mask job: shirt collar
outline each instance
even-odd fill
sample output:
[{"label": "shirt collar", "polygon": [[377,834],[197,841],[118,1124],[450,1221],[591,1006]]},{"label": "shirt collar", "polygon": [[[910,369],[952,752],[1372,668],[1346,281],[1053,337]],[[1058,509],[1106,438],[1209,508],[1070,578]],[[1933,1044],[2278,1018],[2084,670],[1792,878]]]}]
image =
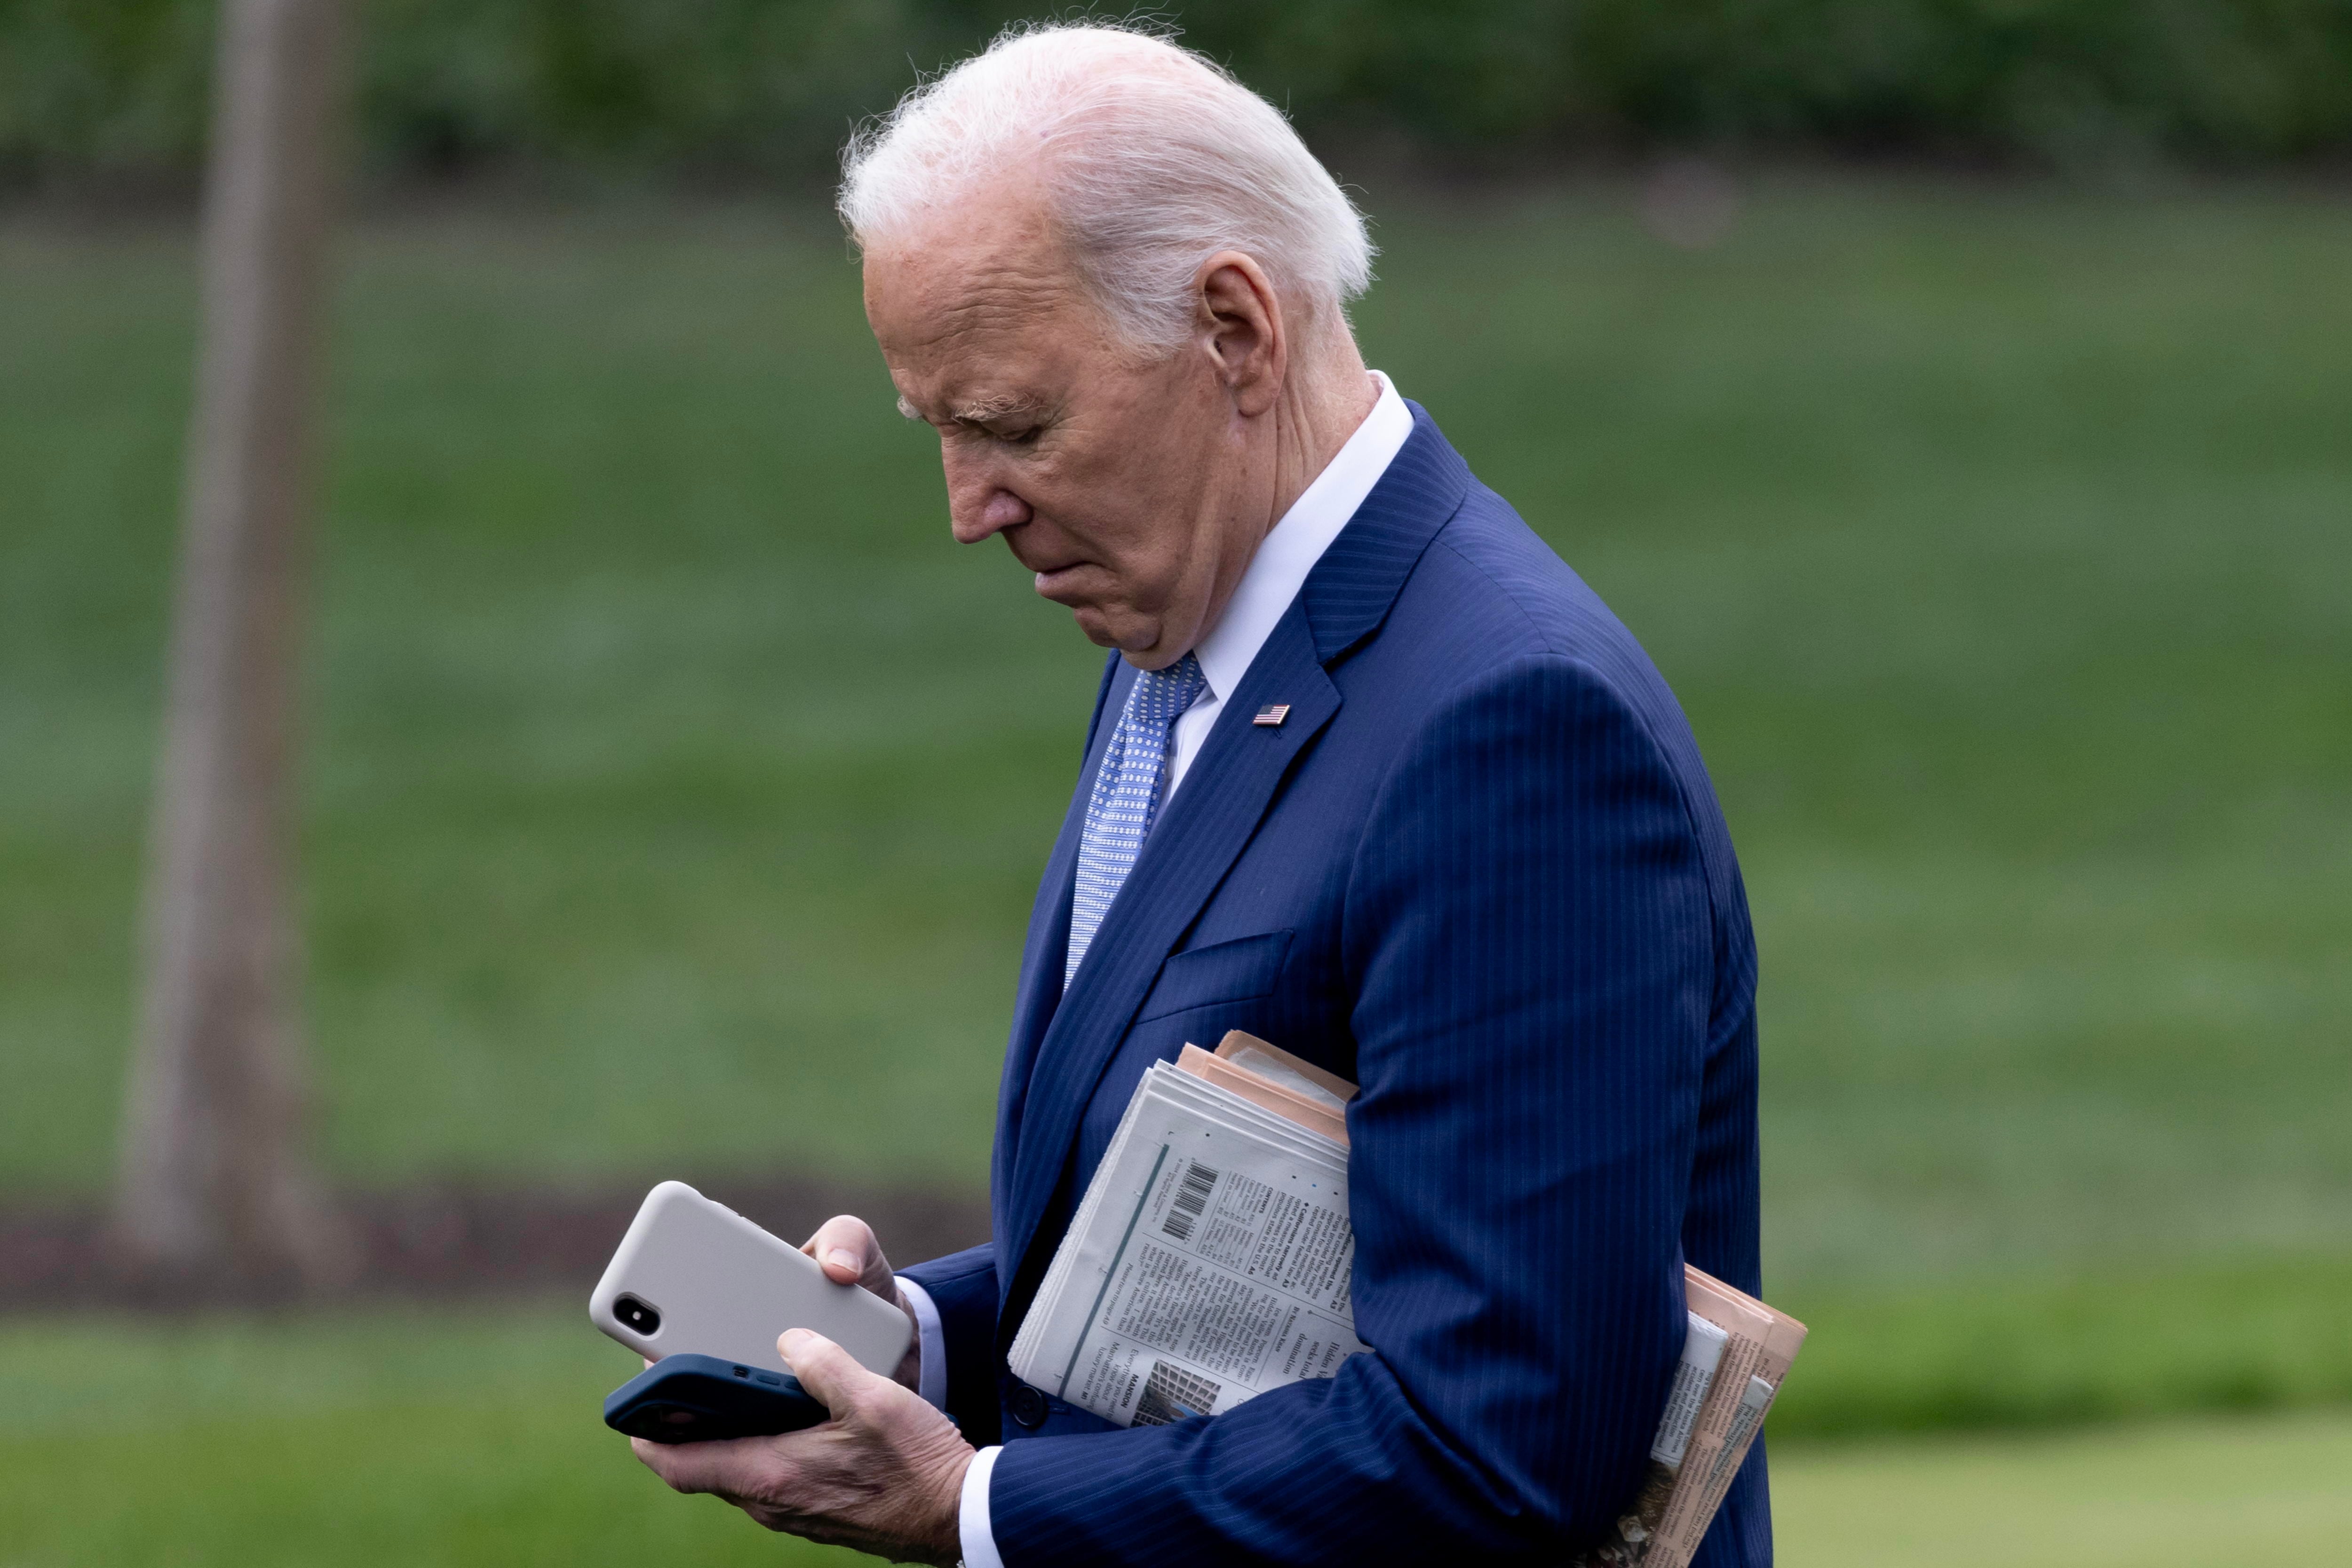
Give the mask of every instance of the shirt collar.
[{"label": "shirt collar", "polygon": [[1297,595],[1313,567],[1353,516],[1412,433],[1413,415],[1388,377],[1374,371],[1381,390],[1373,410],[1262,541],[1218,622],[1194,650],[1210,690],[1220,702],[1236,688],[1266,639]]}]

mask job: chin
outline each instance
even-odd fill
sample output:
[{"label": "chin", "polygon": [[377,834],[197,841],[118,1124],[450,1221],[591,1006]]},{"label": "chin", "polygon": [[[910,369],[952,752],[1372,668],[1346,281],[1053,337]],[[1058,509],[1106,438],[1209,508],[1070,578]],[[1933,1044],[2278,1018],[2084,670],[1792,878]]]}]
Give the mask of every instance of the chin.
[{"label": "chin", "polygon": [[1139,645],[1148,646],[1142,640],[1143,629],[1121,625],[1095,606],[1072,608],[1073,618],[1081,632],[1094,644],[1102,648],[1130,652]]}]

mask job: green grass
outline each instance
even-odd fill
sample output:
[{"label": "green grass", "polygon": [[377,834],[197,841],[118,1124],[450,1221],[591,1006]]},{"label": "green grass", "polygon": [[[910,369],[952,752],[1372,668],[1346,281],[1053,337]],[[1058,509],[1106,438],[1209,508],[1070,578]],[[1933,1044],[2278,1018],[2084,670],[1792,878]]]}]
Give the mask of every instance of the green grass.
[{"label": "green grass", "polygon": [[[1700,255],[1661,248],[1608,188],[1446,205],[1376,192],[1385,279],[1358,312],[1367,347],[1643,636],[1689,707],[1741,847],[1763,948],[1768,1280],[1783,1295],[2352,1252],[2352,212],[2340,200],[2254,188],[2102,200],[2035,190],[1841,183],[1768,184],[1727,244]],[[344,1180],[802,1166],[978,1186],[1015,955],[1036,868],[1066,797],[1096,658],[1001,553],[951,549],[928,442],[894,416],[838,238],[806,215],[681,209],[426,216],[360,227],[341,289],[306,805],[311,1005],[328,1159]],[[187,370],[191,284],[184,235],[22,219],[0,226],[0,1194],[87,1193],[106,1179],[129,1017],[130,952]]]},{"label": "green grass", "polygon": [[451,1323],[401,1312],[313,1321],[159,1327],[23,1322],[0,1332],[0,1386],[21,1418],[0,1446],[0,1568],[359,1564],[819,1563],[871,1561],[768,1535],[722,1502],[671,1494],[597,1418],[597,1404],[636,1364],[573,1313],[467,1314]]},{"label": "green grass", "polygon": [[1781,1560],[1808,1568],[2237,1568],[2258,1563],[2312,1564],[2343,1561],[2352,1548],[2352,1414],[2339,1411],[2283,1418],[2218,1420],[2018,1441],[1913,1439],[1859,1448],[1778,1450],[1772,1463],[1776,1542]]},{"label": "green grass", "polygon": [[[0,1329],[0,1400],[15,1416],[0,1443],[0,1568],[470,1564],[810,1563],[863,1561],[762,1532],[720,1502],[670,1495],[594,1418],[595,1401],[634,1368],[630,1357],[589,1330],[573,1306],[434,1316],[394,1310],[292,1321],[151,1324],[23,1320]],[[2341,1408],[2251,1421],[2142,1426],[2019,1441],[1883,1438],[1868,1445],[1790,1443],[1774,1416],[1774,1506],[1781,1559],[1808,1567],[1937,1568],[1946,1563],[2176,1568],[2336,1561],[2352,1540],[2352,1416]]]},{"label": "green grass", "polygon": [[1781,1299],[1811,1333],[1771,1416],[1774,1433],[1804,1439],[1909,1430],[2056,1427],[2222,1410],[2352,1403],[2352,1262],[2339,1258],[2279,1260],[2256,1257],[2164,1272],[2115,1270],[2091,1275],[1948,1280],[1903,1291],[1800,1289]]}]

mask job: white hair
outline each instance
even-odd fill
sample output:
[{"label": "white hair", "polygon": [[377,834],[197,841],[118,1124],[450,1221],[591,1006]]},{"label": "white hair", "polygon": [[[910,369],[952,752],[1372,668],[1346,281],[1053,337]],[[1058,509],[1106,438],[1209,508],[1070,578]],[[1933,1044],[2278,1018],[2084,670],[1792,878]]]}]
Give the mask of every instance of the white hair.
[{"label": "white hair", "polygon": [[1020,26],[1000,36],[987,50],[908,93],[889,113],[858,129],[846,147],[837,209],[859,247],[908,229],[991,177],[1032,171],[1041,182],[1080,276],[1122,337],[1145,350],[1173,351],[1193,325],[1193,277],[1202,260],[1222,250],[1241,251],[1265,269],[1303,337],[1346,327],[1344,306],[1369,287],[1374,253],[1362,215],[1278,110],[1212,61],[1140,24]]}]

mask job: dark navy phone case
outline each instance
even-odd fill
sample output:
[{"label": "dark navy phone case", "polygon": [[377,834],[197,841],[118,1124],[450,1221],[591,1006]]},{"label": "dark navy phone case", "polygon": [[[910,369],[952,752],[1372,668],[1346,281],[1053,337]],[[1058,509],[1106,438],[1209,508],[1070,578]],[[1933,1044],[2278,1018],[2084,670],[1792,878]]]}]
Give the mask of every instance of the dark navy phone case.
[{"label": "dark navy phone case", "polygon": [[663,1358],[607,1396],[603,1406],[605,1424],[619,1432],[667,1445],[776,1434],[798,1430],[829,1419],[829,1412],[791,1375],[703,1354],[682,1353]]}]

